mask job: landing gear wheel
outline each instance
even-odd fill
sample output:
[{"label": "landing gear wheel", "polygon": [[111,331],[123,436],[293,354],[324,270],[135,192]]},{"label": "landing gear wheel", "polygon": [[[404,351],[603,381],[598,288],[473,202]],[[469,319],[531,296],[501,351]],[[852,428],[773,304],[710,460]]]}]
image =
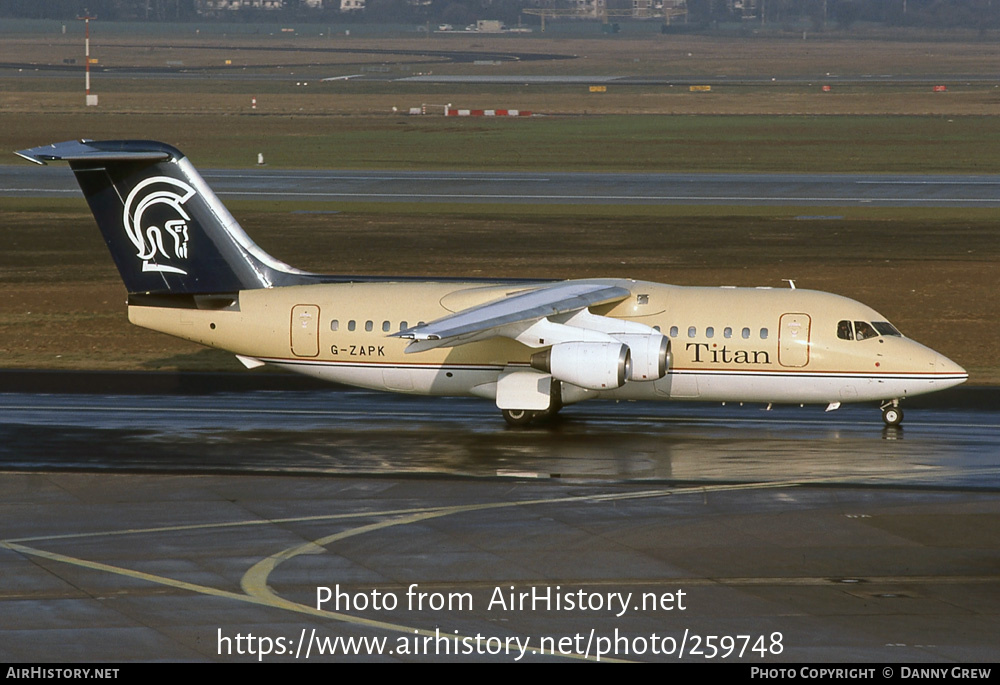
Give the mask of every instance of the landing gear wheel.
[{"label": "landing gear wheel", "polygon": [[882,418],[886,425],[890,427],[896,427],[903,421],[903,412],[899,407],[891,406],[884,407],[882,411]]},{"label": "landing gear wheel", "polygon": [[562,407],[554,405],[545,410],[534,412],[533,421],[539,421],[546,422],[555,420]]},{"label": "landing gear wheel", "polygon": [[529,425],[535,417],[535,413],[529,410],[503,409],[502,412],[503,417],[507,424],[513,427],[523,427]]}]

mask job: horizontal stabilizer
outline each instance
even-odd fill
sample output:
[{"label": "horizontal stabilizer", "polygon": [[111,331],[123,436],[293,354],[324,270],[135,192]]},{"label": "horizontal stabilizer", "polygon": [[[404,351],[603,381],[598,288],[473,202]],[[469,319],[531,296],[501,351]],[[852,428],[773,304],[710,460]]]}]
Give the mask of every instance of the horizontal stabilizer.
[{"label": "horizontal stabilizer", "polygon": [[160,161],[170,159],[172,152],[162,149],[149,149],[151,145],[162,147],[163,144],[144,141],[107,141],[99,143],[82,139],[81,141],[69,141],[22,150],[14,153],[23,158],[37,164],[44,165],[51,161]]}]

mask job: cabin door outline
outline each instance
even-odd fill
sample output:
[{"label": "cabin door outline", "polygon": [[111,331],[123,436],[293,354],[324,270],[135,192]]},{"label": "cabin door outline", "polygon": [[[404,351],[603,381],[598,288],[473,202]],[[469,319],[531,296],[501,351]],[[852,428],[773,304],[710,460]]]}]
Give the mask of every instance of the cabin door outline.
[{"label": "cabin door outline", "polygon": [[809,362],[810,358],[811,334],[811,317],[804,313],[786,313],[781,316],[779,324],[778,361],[781,366],[797,368],[805,367]]},{"label": "cabin door outline", "polygon": [[310,304],[299,304],[292,307],[290,319],[290,348],[293,355],[297,357],[317,357],[319,353],[319,328],[320,310],[319,306]]}]

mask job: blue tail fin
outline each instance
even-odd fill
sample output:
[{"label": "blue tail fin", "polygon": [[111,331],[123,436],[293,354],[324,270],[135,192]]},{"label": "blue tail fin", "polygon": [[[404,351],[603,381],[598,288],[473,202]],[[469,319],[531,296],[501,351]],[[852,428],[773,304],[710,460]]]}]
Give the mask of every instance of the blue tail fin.
[{"label": "blue tail fin", "polygon": [[59,160],[68,162],[82,189],[129,293],[210,294],[313,282],[316,276],[297,270],[271,257],[251,240],[183,154],[169,145],[152,141],[72,141],[20,151],[16,154],[39,164]]}]

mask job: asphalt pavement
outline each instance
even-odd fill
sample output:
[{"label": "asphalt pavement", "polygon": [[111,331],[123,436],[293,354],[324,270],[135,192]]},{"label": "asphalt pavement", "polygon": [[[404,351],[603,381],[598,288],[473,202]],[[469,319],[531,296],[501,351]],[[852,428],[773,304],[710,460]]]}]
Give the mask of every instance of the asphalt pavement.
[{"label": "asphalt pavement", "polygon": [[[725,174],[470,172],[373,171],[272,169],[265,166],[242,169],[201,169],[202,176],[221,198],[261,198],[309,202],[379,201],[392,202],[505,202],[521,204],[676,204],[785,206],[1000,207],[1000,176],[869,174]],[[0,165],[0,197],[82,197],[71,171],[63,165],[39,166],[24,164]]]}]

